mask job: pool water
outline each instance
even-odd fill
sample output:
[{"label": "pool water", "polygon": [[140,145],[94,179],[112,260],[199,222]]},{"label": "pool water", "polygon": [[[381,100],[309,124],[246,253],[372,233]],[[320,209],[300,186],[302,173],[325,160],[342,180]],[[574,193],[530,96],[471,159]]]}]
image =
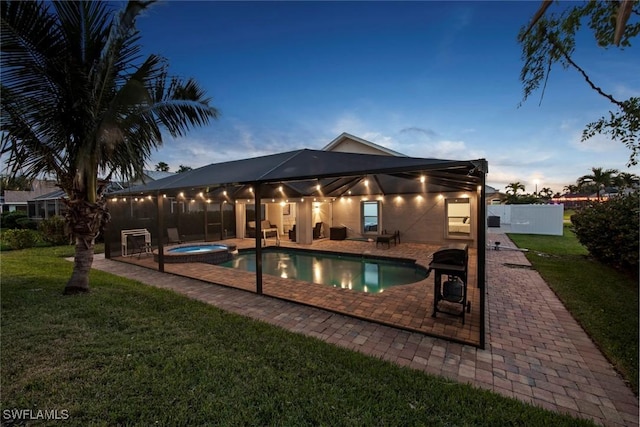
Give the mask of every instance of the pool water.
[{"label": "pool water", "polygon": [[173,253],[197,253],[208,252],[216,250],[224,250],[228,248],[223,245],[194,245],[192,246],[183,246],[175,248],[169,249],[168,252]]},{"label": "pool water", "polygon": [[[286,250],[274,250],[268,249],[263,252],[262,273],[284,278],[289,278],[368,293],[379,293],[391,287],[417,282],[426,278],[426,270],[418,266],[414,263],[391,260],[376,259],[344,255],[338,255],[306,251]],[[219,265],[254,272],[256,256],[254,251],[242,253],[233,259]]]}]

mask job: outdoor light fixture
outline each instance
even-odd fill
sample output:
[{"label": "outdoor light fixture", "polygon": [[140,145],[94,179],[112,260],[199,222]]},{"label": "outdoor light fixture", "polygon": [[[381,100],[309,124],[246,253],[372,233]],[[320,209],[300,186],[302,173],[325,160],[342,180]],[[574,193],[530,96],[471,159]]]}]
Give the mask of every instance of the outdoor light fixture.
[{"label": "outdoor light fixture", "polygon": [[317,186],[316,184],[316,188],[319,192],[321,190],[321,186],[319,183]]},{"label": "outdoor light fixture", "polygon": [[282,192],[283,192],[283,188],[281,184],[278,188],[279,191]]},{"label": "outdoor light fixture", "polygon": [[424,183],[426,179],[424,175],[421,175],[420,178],[420,182],[423,183]]},{"label": "outdoor light fixture", "polygon": [[367,179],[364,180],[364,184],[367,188],[369,185],[369,180]]},{"label": "outdoor light fixture", "polygon": [[185,193],[181,192],[179,193],[179,197],[184,198],[184,194]]},{"label": "outdoor light fixture", "polygon": [[251,187],[249,187],[249,191],[252,192],[253,192],[253,188]]},{"label": "outdoor light fixture", "polygon": [[203,198],[203,192],[199,192],[198,195],[199,197]]},{"label": "outdoor light fixture", "polygon": [[224,197],[225,196],[227,196],[227,192],[225,189],[223,192]]}]

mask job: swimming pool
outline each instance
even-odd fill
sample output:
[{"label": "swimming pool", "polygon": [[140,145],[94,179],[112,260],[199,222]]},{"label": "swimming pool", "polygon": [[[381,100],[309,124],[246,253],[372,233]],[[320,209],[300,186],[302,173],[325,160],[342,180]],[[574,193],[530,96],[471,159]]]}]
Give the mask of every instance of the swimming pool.
[{"label": "swimming pool", "polygon": [[[230,245],[206,243],[192,243],[169,247],[164,250],[163,257],[165,263],[181,263],[202,262],[212,264],[218,264],[230,260],[236,250],[235,245]],[[158,262],[159,257],[157,249],[154,252],[154,261]]]},{"label": "swimming pool", "polygon": [[[262,273],[284,278],[289,278],[368,293],[379,293],[391,287],[417,282],[426,278],[426,269],[409,260],[376,258],[311,251],[269,248],[263,251]],[[226,262],[219,264],[222,266],[254,272],[256,258],[255,251],[246,251]]]}]

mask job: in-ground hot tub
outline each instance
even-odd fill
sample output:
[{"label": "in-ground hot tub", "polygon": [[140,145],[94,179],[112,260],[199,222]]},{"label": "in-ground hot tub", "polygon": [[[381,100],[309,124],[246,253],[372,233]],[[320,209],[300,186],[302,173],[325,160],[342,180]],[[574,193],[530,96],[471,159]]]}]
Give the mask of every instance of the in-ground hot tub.
[{"label": "in-ground hot tub", "polygon": [[[213,264],[218,264],[226,262],[232,259],[237,250],[235,245],[231,245],[215,243],[192,243],[166,247],[164,250],[164,263],[193,263],[197,262]],[[158,251],[154,249],[154,261],[158,263]]]}]

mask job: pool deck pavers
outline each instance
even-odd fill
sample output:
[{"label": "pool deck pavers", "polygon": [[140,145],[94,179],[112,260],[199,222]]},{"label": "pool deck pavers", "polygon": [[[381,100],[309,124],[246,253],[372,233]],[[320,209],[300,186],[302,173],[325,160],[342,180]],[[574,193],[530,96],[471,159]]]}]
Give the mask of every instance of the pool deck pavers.
[{"label": "pool deck pavers", "polygon": [[220,308],[266,322],[291,331],[315,337],[330,343],[429,373],[492,391],[548,409],[590,419],[600,424],[610,426],[639,426],[638,399],[536,271],[532,269],[526,258],[505,235],[489,233],[488,242],[500,241],[502,250],[487,250],[487,322],[486,349],[482,349],[317,308],[224,286],[218,286],[195,279],[163,273],[139,266],[105,259],[97,255],[92,267],[160,288],[169,289]]}]

